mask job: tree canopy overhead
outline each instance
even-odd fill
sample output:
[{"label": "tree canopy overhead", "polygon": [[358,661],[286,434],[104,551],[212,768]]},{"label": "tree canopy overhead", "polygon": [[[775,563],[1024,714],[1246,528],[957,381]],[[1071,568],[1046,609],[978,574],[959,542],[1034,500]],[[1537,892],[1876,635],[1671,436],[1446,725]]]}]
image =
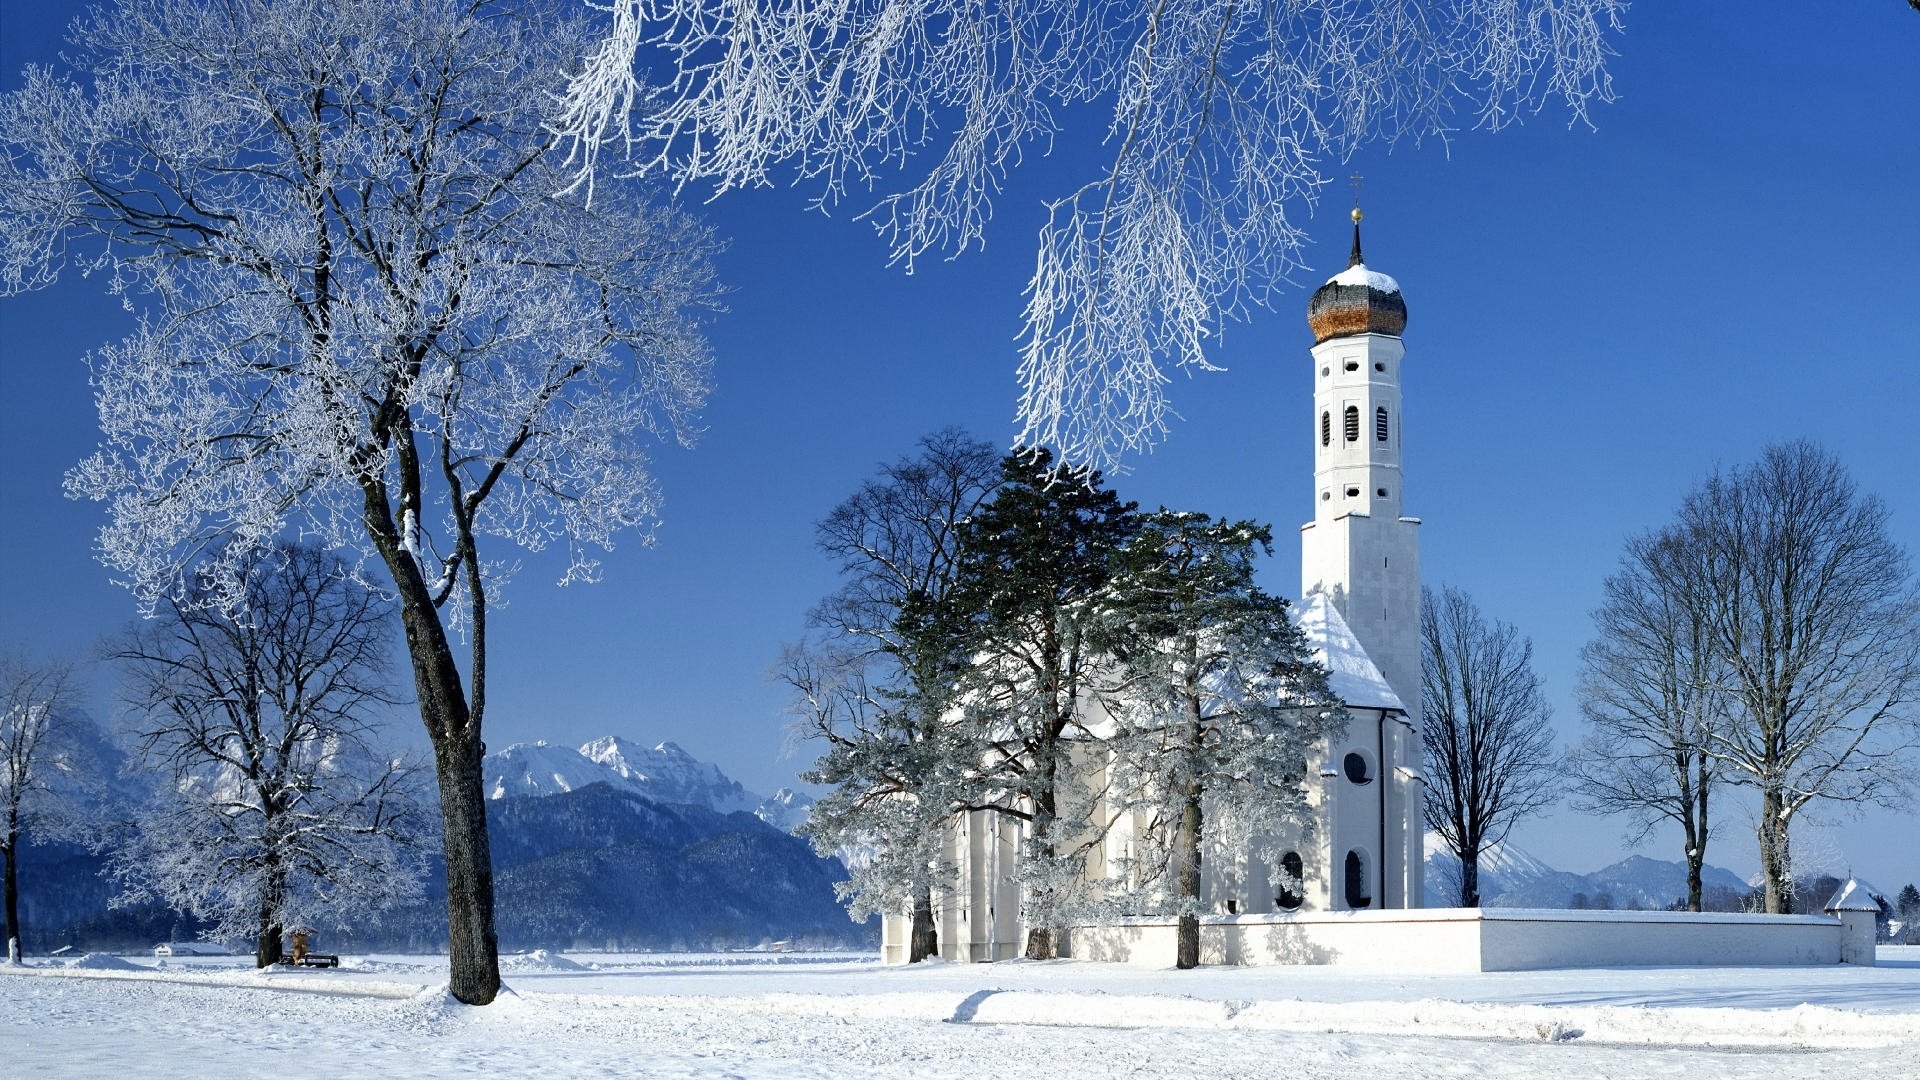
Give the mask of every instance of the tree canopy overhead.
[{"label": "tree canopy overhead", "polygon": [[1205,347],[1222,320],[1244,316],[1302,263],[1302,217],[1324,183],[1323,169],[1368,144],[1441,136],[1460,126],[1498,128],[1557,99],[1579,121],[1591,102],[1610,100],[1609,39],[1620,31],[1625,0],[1169,0],[1164,3],[916,0],[587,0],[612,21],[573,77],[554,126],[570,140],[583,188],[630,168],[727,190],[791,178],[829,207],[853,199],[901,265],[981,244],[1009,174],[1029,156],[1046,156],[1082,109],[1106,116],[1105,140],[1083,175],[1048,200],[1027,295],[1016,444],[1053,446],[1069,465],[1109,467],[1165,435],[1168,369],[1211,370]]}]

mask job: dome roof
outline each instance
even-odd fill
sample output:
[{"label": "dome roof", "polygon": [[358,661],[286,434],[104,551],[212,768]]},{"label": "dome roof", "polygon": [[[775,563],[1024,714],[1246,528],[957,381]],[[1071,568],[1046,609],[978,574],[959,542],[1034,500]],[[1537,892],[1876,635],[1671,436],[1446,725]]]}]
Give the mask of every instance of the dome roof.
[{"label": "dome roof", "polygon": [[1392,277],[1367,268],[1362,258],[1359,229],[1360,213],[1356,208],[1354,215],[1354,239],[1348,267],[1330,279],[1312,294],[1308,307],[1308,321],[1318,344],[1332,338],[1368,333],[1401,336],[1406,325],[1407,312],[1398,284]]}]

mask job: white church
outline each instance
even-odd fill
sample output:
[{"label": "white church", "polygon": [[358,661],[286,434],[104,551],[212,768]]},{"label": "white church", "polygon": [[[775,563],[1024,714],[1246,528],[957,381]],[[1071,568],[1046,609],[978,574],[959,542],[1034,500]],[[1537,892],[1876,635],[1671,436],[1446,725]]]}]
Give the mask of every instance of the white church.
[{"label": "white church", "polygon": [[[1295,614],[1352,718],[1344,734],[1323,744],[1307,780],[1317,820],[1285,853],[1282,867],[1304,883],[1301,894],[1269,888],[1264,867],[1242,865],[1229,875],[1209,865],[1202,887],[1206,904],[1217,916],[1417,908],[1422,894],[1423,838],[1420,722],[1418,519],[1403,516],[1401,369],[1406,311],[1397,282],[1363,263],[1357,208],[1350,264],[1311,296],[1315,518],[1302,527],[1302,599]],[[1019,838],[1017,826],[1001,815],[979,810],[962,818],[949,843],[957,880],[934,904],[941,956],[953,961],[987,961],[1019,957],[1026,941],[1018,889],[1011,879]],[[1132,837],[1120,821],[1089,856],[1087,874],[1101,876],[1119,860]],[[898,915],[883,920],[883,958],[904,961],[911,920]]]},{"label": "white church", "polygon": [[[1850,886],[1828,904],[1825,916],[1625,911],[1422,908],[1423,884],[1419,519],[1403,515],[1401,368],[1407,311],[1397,281],[1364,265],[1357,208],[1349,265],[1310,297],[1314,515],[1302,528],[1302,578],[1297,617],[1351,718],[1345,731],[1320,745],[1306,777],[1313,826],[1282,842],[1283,868],[1303,883],[1299,894],[1267,886],[1270,877],[1250,854],[1224,869],[1211,859],[1202,869],[1201,963],[1349,965],[1379,970],[1463,972],[1619,965],[1874,963],[1875,907]],[[1026,933],[1014,880],[1020,828],[1004,816],[983,811],[964,815],[946,839],[954,880],[934,898],[940,952],[949,961],[992,961],[1022,956]],[[1063,929],[1062,956],[1171,966],[1175,920],[1150,915]],[[1115,814],[1088,855],[1085,874],[1097,881],[1125,864],[1131,823]],[[906,961],[911,919],[902,914],[882,920],[883,961]],[[1079,762],[1097,774],[1099,749],[1090,744]]]}]

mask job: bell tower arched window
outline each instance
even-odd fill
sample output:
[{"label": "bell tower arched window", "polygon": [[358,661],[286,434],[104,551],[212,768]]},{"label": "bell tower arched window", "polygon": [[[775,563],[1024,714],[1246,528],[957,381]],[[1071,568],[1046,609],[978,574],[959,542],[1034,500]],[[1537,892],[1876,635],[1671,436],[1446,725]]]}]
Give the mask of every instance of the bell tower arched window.
[{"label": "bell tower arched window", "polygon": [[1330,427],[1330,413],[1324,410],[1320,419],[1320,440],[1322,447],[1330,446],[1331,425]]},{"label": "bell tower arched window", "polygon": [[1344,411],[1344,436],[1346,442],[1356,442],[1359,438],[1360,430],[1359,407],[1355,405],[1348,405]]},{"label": "bell tower arched window", "polygon": [[1375,425],[1376,440],[1381,443],[1389,442],[1389,422],[1387,409],[1382,406],[1376,408]]}]

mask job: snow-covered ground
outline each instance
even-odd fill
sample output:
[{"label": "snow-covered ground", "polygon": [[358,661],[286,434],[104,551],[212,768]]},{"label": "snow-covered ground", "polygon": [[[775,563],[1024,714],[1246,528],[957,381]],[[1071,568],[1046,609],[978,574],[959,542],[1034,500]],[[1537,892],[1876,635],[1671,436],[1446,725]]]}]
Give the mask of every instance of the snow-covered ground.
[{"label": "snow-covered ground", "polygon": [[884,968],[862,955],[535,955],[504,958],[510,993],[488,1009],[462,1008],[445,996],[443,957],[349,957],[341,970],[252,972],[245,958],[89,958],[67,967],[48,960],[0,970],[0,1074],[25,1077],[448,1077],[484,1074],[524,1077],[1083,1077],[1087,1076],[1530,1077],[1911,1077],[1920,1054],[1920,948],[1881,948],[1879,967],[1599,969],[1469,975],[1380,976],[1333,968],[1226,968],[1181,972],[1066,961]]}]

